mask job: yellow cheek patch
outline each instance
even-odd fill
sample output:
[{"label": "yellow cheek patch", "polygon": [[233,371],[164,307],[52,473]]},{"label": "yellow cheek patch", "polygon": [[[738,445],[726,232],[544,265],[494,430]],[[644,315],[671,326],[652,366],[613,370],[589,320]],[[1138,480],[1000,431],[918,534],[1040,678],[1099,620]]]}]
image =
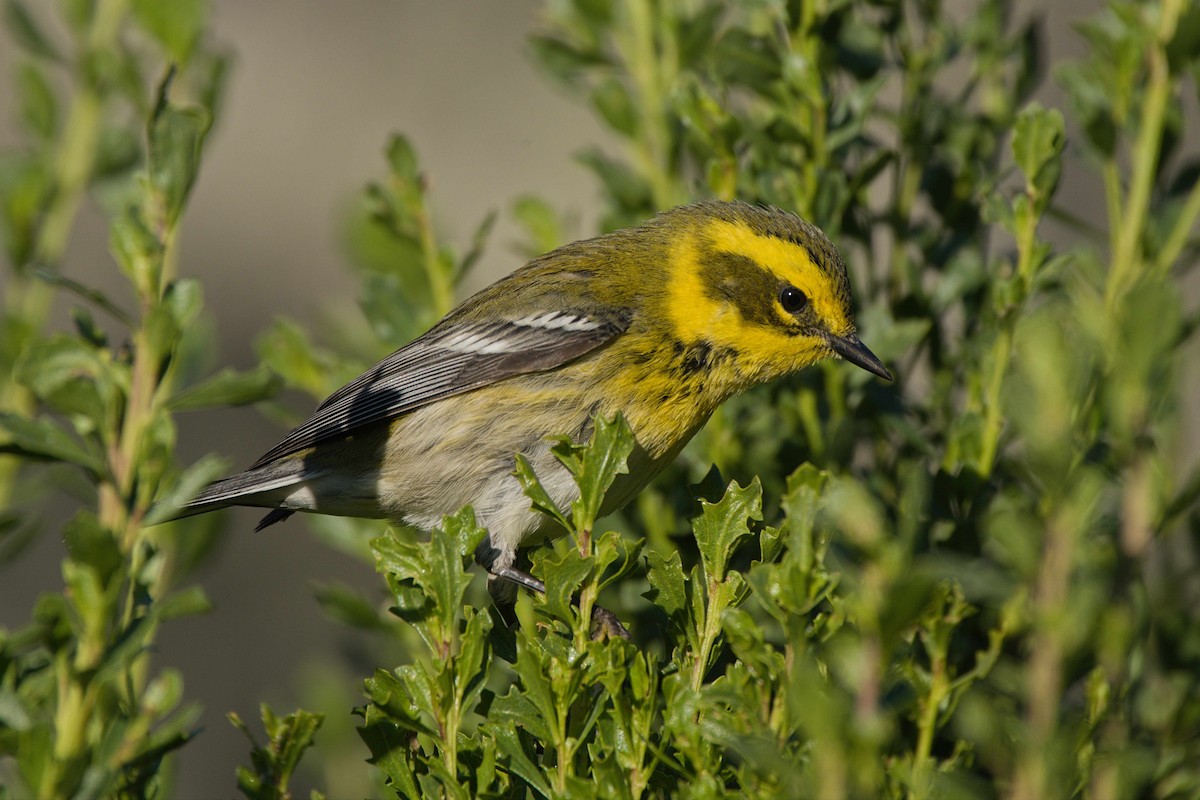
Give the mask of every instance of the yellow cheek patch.
[{"label": "yellow cheek patch", "polygon": [[[698,242],[686,237],[674,247],[671,254],[672,269],[666,306],[666,312],[676,336],[685,343],[706,342],[718,349],[730,349],[738,352],[738,367],[740,372],[763,380],[801,368],[827,355],[825,346],[809,337],[791,335],[784,327],[777,328],[747,322],[736,307],[713,297],[703,280],[700,259],[702,250]],[[778,303],[773,297],[765,297],[763,303]],[[790,253],[804,249],[789,246]],[[816,270],[807,260],[809,269]]]},{"label": "yellow cheek patch", "polygon": [[[849,333],[852,326],[835,291],[834,280],[814,262],[808,249],[801,245],[775,237],[758,234],[743,224],[714,219],[706,228],[714,249],[747,257],[779,277],[783,281],[803,291],[820,319],[826,322],[830,330],[839,334]],[[774,298],[774,309],[784,322],[790,318]]]}]

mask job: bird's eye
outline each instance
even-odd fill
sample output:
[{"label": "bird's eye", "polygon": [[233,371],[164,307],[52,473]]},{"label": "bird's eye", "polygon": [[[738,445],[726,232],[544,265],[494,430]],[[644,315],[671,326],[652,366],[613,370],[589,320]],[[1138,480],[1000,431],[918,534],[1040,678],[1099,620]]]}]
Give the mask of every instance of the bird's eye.
[{"label": "bird's eye", "polygon": [[797,313],[803,310],[808,304],[808,298],[806,294],[800,290],[792,286],[786,286],[782,290],[779,296],[780,303],[785,311],[789,313]]}]

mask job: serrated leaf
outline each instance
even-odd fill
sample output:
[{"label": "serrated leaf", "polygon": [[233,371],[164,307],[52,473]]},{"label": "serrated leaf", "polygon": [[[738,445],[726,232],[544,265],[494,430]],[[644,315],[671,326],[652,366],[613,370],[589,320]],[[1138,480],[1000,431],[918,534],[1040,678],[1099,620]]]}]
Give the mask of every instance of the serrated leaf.
[{"label": "serrated leaf", "polygon": [[595,570],[595,561],[593,557],[583,558],[576,547],[567,549],[559,558],[548,556],[535,562],[535,574],[542,578],[546,586],[545,598],[547,611],[553,616],[568,622],[572,620],[572,600],[582,584]]},{"label": "serrated leaf", "polygon": [[401,540],[396,532],[389,528],[384,535],[370,540],[370,546],[374,558],[376,571],[382,574],[393,574],[404,580],[415,580],[425,574],[427,563],[425,554],[421,547],[414,543]]},{"label": "serrated leaf", "polygon": [[567,533],[574,530],[570,520],[557,505],[545,490],[527,457],[521,453],[516,453],[514,474],[522,486],[524,492],[532,502],[532,508],[554,519]]},{"label": "serrated leaf", "polygon": [[647,578],[652,589],[643,595],[660,608],[670,617],[674,618],[684,610],[687,604],[685,580],[678,550],[665,557],[656,551],[650,549],[647,553],[648,570]]},{"label": "serrated leaf", "polygon": [[458,706],[467,711],[474,710],[488,681],[490,664],[490,644],[491,617],[486,613],[469,608],[464,612],[466,618],[463,633],[460,639],[460,649],[454,663],[458,697]]},{"label": "serrated leaf", "polygon": [[592,530],[599,515],[606,494],[619,474],[628,474],[628,459],[635,445],[633,433],[619,412],[611,421],[596,416],[592,436],[587,445],[581,448],[562,441],[551,449],[573,475],[580,490],[580,495],[572,504],[572,521],[576,530]]},{"label": "serrated leaf", "polygon": [[595,551],[596,568],[603,576],[598,588],[603,589],[621,580],[636,568],[638,559],[645,544],[645,539],[633,540],[622,536],[618,531],[611,530],[604,532],[595,543]]},{"label": "serrated leaf", "polygon": [[455,621],[462,607],[465,592],[472,579],[472,574],[465,566],[473,547],[464,552],[465,542],[472,540],[478,543],[482,538],[482,530],[476,525],[473,513],[467,519],[461,514],[445,518],[441,529],[432,533],[429,548],[428,573],[419,579],[422,588],[433,601],[442,626],[443,635],[448,636],[455,626]]},{"label": "serrated leaf", "polygon": [[523,747],[516,729],[512,724],[490,727],[490,733],[496,742],[498,750],[507,758],[508,769],[526,783],[543,797],[549,798],[555,795],[545,773],[537,767]]},{"label": "serrated leaf", "polygon": [[512,725],[528,733],[534,738],[544,742],[550,740],[550,732],[548,726],[548,719],[543,716],[528,694],[517,687],[513,687],[505,694],[494,698],[488,710],[488,719],[491,726],[499,726]]},{"label": "serrated leaf", "polygon": [[364,680],[364,691],[380,715],[385,716],[391,724],[401,726],[404,730],[433,735],[434,731],[426,724],[416,698],[411,695],[405,683],[396,675],[376,667],[373,677]]},{"label": "serrated leaf", "polygon": [[761,520],[761,485],[757,477],[745,488],[740,487],[736,481],[730,483],[721,501],[715,504],[702,502],[702,514],[693,521],[693,530],[702,558],[706,579],[710,582],[724,581],[728,562],[739,540],[750,534],[749,520]]},{"label": "serrated leaf", "polygon": [[829,479],[829,474],[806,462],[798,468],[788,478],[786,493],[781,504],[787,517],[787,528],[789,535],[789,550],[791,557],[797,559],[803,572],[811,570],[815,560],[814,533],[821,495]]}]

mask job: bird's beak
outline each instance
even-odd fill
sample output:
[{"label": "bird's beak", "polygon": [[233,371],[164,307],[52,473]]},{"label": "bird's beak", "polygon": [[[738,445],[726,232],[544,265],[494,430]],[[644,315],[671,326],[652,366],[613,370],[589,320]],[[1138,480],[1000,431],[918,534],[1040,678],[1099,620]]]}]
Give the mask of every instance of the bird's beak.
[{"label": "bird's beak", "polygon": [[842,337],[830,334],[828,337],[828,341],[833,350],[843,359],[877,376],[889,381],[893,381],[893,376],[883,364],[861,341],[855,333]]}]

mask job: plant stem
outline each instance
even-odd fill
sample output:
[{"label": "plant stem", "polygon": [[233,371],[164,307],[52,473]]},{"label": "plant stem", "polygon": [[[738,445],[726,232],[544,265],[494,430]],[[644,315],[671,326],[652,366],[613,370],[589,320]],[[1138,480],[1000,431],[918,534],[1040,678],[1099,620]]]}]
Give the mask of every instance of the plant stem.
[{"label": "plant stem", "polygon": [[1001,407],[1001,395],[1008,366],[1011,356],[1013,334],[1010,323],[1004,322],[992,348],[992,367],[985,393],[984,404],[984,427],[981,439],[981,447],[977,468],[980,475],[985,478],[990,477],[995,464],[1000,436],[1003,429],[1004,417]]},{"label": "plant stem", "polygon": [[422,259],[435,308],[433,310],[435,318],[439,318],[452,309],[454,302],[454,278],[441,259],[433,224],[424,195],[422,195],[414,214],[419,229]]},{"label": "plant stem", "polygon": [[1197,182],[1193,187],[1171,230],[1160,251],[1154,268],[1157,275],[1165,277],[1180,255],[1184,247],[1200,213],[1200,182]]},{"label": "plant stem", "polygon": [[933,765],[931,756],[933,739],[936,730],[939,710],[949,693],[950,686],[944,649],[939,649],[931,655],[931,672],[930,685],[927,693],[921,700],[921,713],[918,722],[918,740],[914,755],[912,784],[908,796],[913,799],[929,797],[930,788],[930,771]]},{"label": "plant stem", "polygon": [[719,580],[712,576],[708,580],[708,601],[706,605],[705,622],[701,637],[700,647],[693,665],[691,680],[691,689],[698,692],[703,684],[703,680],[708,668],[708,662],[717,637],[720,631],[720,618],[724,609],[718,607],[717,598],[719,591]]},{"label": "plant stem", "polygon": [[1035,633],[1031,643],[1028,673],[1028,704],[1026,716],[1028,735],[1024,754],[1017,765],[1011,796],[1013,800],[1046,796],[1048,749],[1056,729],[1062,686],[1062,661],[1064,654],[1062,621],[1074,558],[1074,525],[1067,520],[1065,510],[1059,510],[1051,515],[1047,526],[1041,564],[1031,605],[1038,610]]},{"label": "plant stem", "polygon": [[[654,204],[661,210],[677,204],[679,198],[670,164],[670,140],[665,93],[675,77],[667,71],[674,69],[677,59],[671,38],[672,25],[656,25],[655,13],[658,7],[647,0],[633,0],[625,4],[629,33],[625,41],[626,65],[635,85],[635,93],[641,125],[641,135],[635,141],[635,154],[650,185]],[[663,35],[656,41],[656,30]]]},{"label": "plant stem", "polygon": [[1149,74],[1140,116],[1140,125],[1131,158],[1132,164],[1129,191],[1122,216],[1109,222],[1117,230],[1112,266],[1106,288],[1106,306],[1111,313],[1127,287],[1138,278],[1144,265],[1140,247],[1147,219],[1150,197],[1156,175],[1167,103],[1174,85],[1167,60],[1166,46],[1173,37],[1182,6],[1182,0],[1163,0],[1160,9],[1159,26],[1153,43],[1146,54]]}]

